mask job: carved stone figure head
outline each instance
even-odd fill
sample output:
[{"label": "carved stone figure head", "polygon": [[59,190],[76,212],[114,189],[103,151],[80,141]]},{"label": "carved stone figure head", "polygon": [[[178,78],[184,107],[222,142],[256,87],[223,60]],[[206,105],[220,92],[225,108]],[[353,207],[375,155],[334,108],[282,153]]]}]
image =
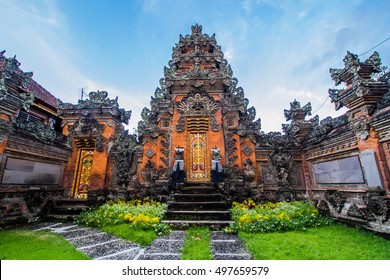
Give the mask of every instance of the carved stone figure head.
[{"label": "carved stone figure head", "polygon": [[180,147],[176,147],[178,148],[175,148],[175,160],[183,160],[184,158],[184,148]]}]

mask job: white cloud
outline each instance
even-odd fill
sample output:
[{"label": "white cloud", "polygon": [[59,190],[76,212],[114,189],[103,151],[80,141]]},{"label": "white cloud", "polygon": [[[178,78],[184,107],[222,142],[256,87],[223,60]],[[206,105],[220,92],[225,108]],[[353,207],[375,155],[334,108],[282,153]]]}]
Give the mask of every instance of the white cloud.
[{"label": "white cloud", "polygon": [[1,0],[1,3],[3,3],[4,7],[3,9],[11,9],[15,11],[10,13],[13,15],[18,14],[31,20],[46,24],[57,26],[61,26],[64,19],[64,15],[56,8],[55,2],[48,0],[44,0],[41,6],[39,2],[23,1],[17,1]]},{"label": "white cloud", "polygon": [[[333,2],[299,1],[293,4],[289,1],[255,0],[247,0],[237,4],[226,4],[226,9],[213,10],[208,8],[219,6],[214,3],[193,1],[194,10],[188,9],[189,4],[178,1],[164,5],[158,0],[138,2],[139,13],[147,16],[127,27],[130,30],[138,30],[141,23],[144,36],[138,42],[136,36],[129,49],[129,54],[123,60],[123,54],[110,52],[80,55],[78,46],[73,43],[77,40],[69,28],[69,20],[53,0],[31,1],[18,1],[0,0],[0,17],[2,21],[0,28],[2,44],[0,48],[6,49],[8,56],[17,55],[24,71],[34,71],[34,79],[65,102],[77,102],[79,88],[88,86],[88,90],[106,90],[112,99],[118,96],[120,106],[133,111],[130,127],[136,127],[143,107],[149,106],[150,98],[159,78],[152,82],[150,78],[154,69],[162,69],[168,61],[170,54],[170,47],[165,50],[167,61],[160,65],[162,59],[157,59],[166,40],[175,40],[183,29],[190,33],[189,27],[178,26],[195,19],[199,22],[209,34],[216,33],[216,38],[232,68],[252,106],[257,109],[257,116],[261,118],[264,131],[281,130],[281,123],[285,122],[283,112],[295,98],[303,105],[310,101],[314,112],[324,102],[333,83],[329,76],[329,67],[343,67],[342,60],[347,50],[357,53],[362,53],[384,39],[389,18],[388,13],[377,13],[382,9],[373,4],[371,9],[362,9],[359,5],[369,5],[363,1],[348,1],[337,3]],[[96,55],[112,55],[119,63],[115,69],[106,69],[100,65],[101,61]],[[321,118],[341,113],[334,111],[334,107],[328,99],[318,112]],[[390,41],[378,48],[385,65],[390,65]],[[101,75],[83,71],[83,63],[87,60],[90,67],[102,68]],[[159,44],[145,44],[145,40],[157,39],[151,34],[160,34]],[[122,78],[143,72],[137,80]],[[172,34],[173,30],[181,30],[172,38],[167,36]],[[136,59],[132,62],[133,57],[143,57],[144,61]],[[116,83],[110,80],[110,76],[116,78]],[[149,49],[140,48],[141,43]],[[345,13],[347,7],[349,12]]]}]

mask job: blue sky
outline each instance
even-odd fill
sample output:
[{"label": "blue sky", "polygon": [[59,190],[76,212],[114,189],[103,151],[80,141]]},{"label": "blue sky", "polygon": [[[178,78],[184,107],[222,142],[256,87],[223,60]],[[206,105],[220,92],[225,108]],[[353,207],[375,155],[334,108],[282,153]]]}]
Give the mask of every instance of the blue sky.
[{"label": "blue sky", "polygon": [[[106,90],[111,98],[118,96],[121,107],[133,111],[129,129],[136,127],[142,107],[149,107],[150,99],[163,76],[163,67],[167,66],[172,54],[172,47],[179,41],[179,35],[191,34],[191,25],[197,23],[203,25],[203,33],[216,34],[217,41],[250,102],[256,109],[258,118],[262,119],[262,128],[265,132],[281,130],[281,124],[286,123],[283,112],[295,98],[303,105],[310,101],[313,109],[321,118],[340,115],[343,111],[336,112],[328,97],[328,88],[335,86],[329,75],[329,68],[343,68],[342,60],[348,50],[358,55],[362,54],[390,36],[390,0],[326,0],[322,1],[262,0],[231,1],[227,0],[120,0],[116,1],[74,0],[0,0],[0,49],[5,50],[8,57],[16,55],[24,71],[34,71],[33,78],[62,101],[76,103],[80,95],[80,89],[85,87],[87,91]],[[390,66],[390,39],[375,49],[380,54],[383,65]],[[363,61],[372,54],[373,50],[359,58]]]}]

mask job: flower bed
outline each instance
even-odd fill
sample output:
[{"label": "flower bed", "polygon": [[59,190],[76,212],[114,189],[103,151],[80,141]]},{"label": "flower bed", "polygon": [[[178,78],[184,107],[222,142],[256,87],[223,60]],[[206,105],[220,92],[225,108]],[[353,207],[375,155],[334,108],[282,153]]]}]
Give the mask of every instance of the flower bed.
[{"label": "flower bed", "polygon": [[250,200],[242,203],[233,202],[233,206],[231,210],[232,214],[233,224],[224,230],[227,232],[236,232],[240,231],[249,232],[270,232],[279,231],[304,230],[309,227],[315,227],[332,223],[331,219],[319,215],[318,210],[309,202],[305,201],[283,202],[272,203],[268,202],[264,204],[256,204],[254,201]]},{"label": "flower bed", "polygon": [[169,228],[167,225],[160,223],[162,218],[163,218],[168,205],[145,198],[144,200],[133,200],[125,202],[126,201],[120,200],[110,201],[103,205],[95,209],[84,210],[78,217],[78,223],[84,224],[88,226],[97,227],[103,227],[109,225],[114,225],[126,223],[131,224],[134,228],[143,229],[153,229],[160,235],[169,232]]}]

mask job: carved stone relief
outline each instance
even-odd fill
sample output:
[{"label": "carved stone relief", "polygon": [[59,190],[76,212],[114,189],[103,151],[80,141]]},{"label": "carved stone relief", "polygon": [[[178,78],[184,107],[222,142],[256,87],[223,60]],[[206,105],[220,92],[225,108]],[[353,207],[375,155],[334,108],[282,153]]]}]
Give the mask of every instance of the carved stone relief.
[{"label": "carved stone relief", "polygon": [[356,136],[362,140],[366,140],[369,136],[369,131],[370,127],[365,116],[358,116],[360,117],[352,118],[350,121],[350,128],[355,132]]},{"label": "carved stone relief", "polygon": [[252,148],[247,145],[242,149],[242,151],[246,156],[250,156],[253,152]]},{"label": "carved stone relief", "polygon": [[2,143],[8,136],[12,131],[12,124],[11,122],[0,118],[0,143]]},{"label": "carved stone relief", "polygon": [[217,122],[215,118],[215,114],[220,107],[220,101],[215,101],[212,97],[208,95],[206,91],[202,89],[195,89],[188,94],[188,97],[186,97],[180,102],[176,102],[176,107],[181,116],[179,122],[180,123],[176,126],[176,130],[181,133],[184,129],[183,125],[185,116],[210,116],[211,131],[219,131],[221,127]]},{"label": "carved stone relief", "polygon": [[277,184],[278,182],[277,174],[273,171],[273,169],[270,164],[263,164],[262,167],[262,174],[263,180],[265,184]]},{"label": "carved stone relief", "polygon": [[346,195],[344,192],[340,192],[333,190],[326,190],[325,193],[325,197],[327,200],[336,211],[336,212],[340,213],[342,209],[343,209],[347,199]]},{"label": "carved stone relief", "polygon": [[151,148],[149,148],[145,153],[146,156],[150,159],[157,153]]},{"label": "carved stone relief", "polygon": [[89,117],[81,118],[76,121],[73,125],[69,125],[69,133],[71,137],[76,138],[95,138],[95,147],[98,152],[103,152],[106,146],[105,144],[107,139],[102,135],[105,128],[105,124],[100,124],[96,119]]},{"label": "carved stone relief", "polygon": [[243,176],[245,181],[250,182],[252,182],[255,178],[255,170],[253,166],[253,163],[249,158],[244,161],[244,163],[245,167],[243,171]]},{"label": "carved stone relief", "polygon": [[110,154],[114,156],[114,179],[117,186],[126,188],[132,180],[132,176],[136,173],[137,169],[136,146],[137,144],[135,135],[129,135],[127,130],[124,130],[123,126],[118,126],[116,132],[111,150],[110,149]]},{"label": "carved stone relief", "polygon": [[277,175],[278,180],[278,184],[280,188],[289,188],[290,184],[289,180],[290,178],[290,174],[292,170],[294,162],[291,154],[290,154],[282,148],[278,147],[277,149],[272,152],[269,156],[269,159],[272,166]]},{"label": "carved stone relief", "polygon": [[155,164],[150,160],[148,160],[145,165],[143,169],[141,171],[141,175],[144,181],[148,183],[152,183],[156,180],[158,179],[158,172],[155,168]]}]

